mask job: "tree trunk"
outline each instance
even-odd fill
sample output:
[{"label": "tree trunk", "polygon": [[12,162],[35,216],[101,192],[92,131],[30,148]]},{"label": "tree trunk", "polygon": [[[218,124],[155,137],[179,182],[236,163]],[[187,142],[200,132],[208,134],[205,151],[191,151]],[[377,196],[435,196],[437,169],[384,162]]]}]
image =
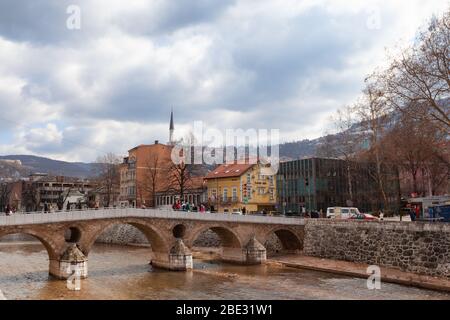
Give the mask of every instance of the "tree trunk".
[{"label": "tree trunk", "polygon": [[353,202],[353,195],[352,182],[351,171],[350,164],[351,163],[347,162],[347,172],[348,188],[349,196],[351,201]]},{"label": "tree trunk", "polygon": [[383,179],[381,169],[381,163],[378,150],[378,148],[377,146],[375,153],[376,160],[377,176],[378,183],[381,195],[382,195],[384,207],[383,210],[384,212],[387,208],[388,204],[386,193],[385,194]]},{"label": "tree trunk", "polygon": [[413,171],[412,173],[413,185],[413,193],[418,193],[417,188],[417,171]]}]

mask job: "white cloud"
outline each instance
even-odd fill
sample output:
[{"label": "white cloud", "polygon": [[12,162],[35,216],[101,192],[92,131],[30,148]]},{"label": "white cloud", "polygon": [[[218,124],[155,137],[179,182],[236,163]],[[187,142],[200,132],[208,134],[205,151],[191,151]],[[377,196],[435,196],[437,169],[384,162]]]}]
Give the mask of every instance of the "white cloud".
[{"label": "white cloud", "polygon": [[[75,1],[82,8],[82,29],[78,32],[65,29],[65,1],[37,0],[48,24],[40,20],[38,12],[26,2],[13,0],[0,3],[0,118],[3,124],[0,129],[0,153],[33,153],[71,160],[91,161],[104,152],[124,153],[134,145],[167,139],[170,107],[175,108],[175,122],[179,135],[184,135],[195,120],[203,120],[208,126],[221,129],[232,128],[280,128],[282,139],[291,140],[316,137],[322,134],[328,115],[338,108],[353,101],[359,93],[365,75],[385,62],[385,48],[392,48],[400,38],[402,46],[412,40],[417,30],[432,14],[441,12],[449,6],[445,1],[389,1],[326,0],[198,1],[135,1],[131,4],[119,0]],[[379,28],[367,29],[367,21],[375,11],[381,15]]]}]

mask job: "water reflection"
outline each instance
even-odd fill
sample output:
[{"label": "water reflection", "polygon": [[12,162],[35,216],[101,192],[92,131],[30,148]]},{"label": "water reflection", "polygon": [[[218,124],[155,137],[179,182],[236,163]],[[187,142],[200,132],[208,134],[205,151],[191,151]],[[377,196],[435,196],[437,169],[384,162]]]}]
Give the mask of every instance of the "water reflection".
[{"label": "water reflection", "polygon": [[8,299],[223,299],[450,299],[449,294],[392,284],[382,283],[382,290],[367,290],[365,279],[359,279],[318,272],[270,266],[241,266],[226,264],[208,260],[202,254],[202,260],[195,259],[193,272],[173,272],[152,268],[149,264],[150,253],[148,248],[143,247],[95,245],[89,256],[89,278],[81,282],[81,291],[68,291],[65,281],[55,280],[48,276],[48,257],[44,247],[39,243],[0,243],[0,288]]}]

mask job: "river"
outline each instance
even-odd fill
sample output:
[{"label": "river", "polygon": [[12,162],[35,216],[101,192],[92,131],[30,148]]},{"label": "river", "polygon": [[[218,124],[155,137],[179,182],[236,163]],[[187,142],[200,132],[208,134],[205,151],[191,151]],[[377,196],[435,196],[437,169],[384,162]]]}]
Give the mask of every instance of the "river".
[{"label": "river", "polygon": [[143,247],[96,244],[89,256],[89,278],[81,281],[81,291],[69,291],[66,286],[66,282],[49,278],[47,253],[41,244],[32,242],[13,243],[3,242],[0,246],[0,289],[7,299],[233,299],[421,299],[450,299],[450,294],[382,282],[381,290],[367,290],[366,280],[320,272],[273,266],[240,266],[221,263],[210,259],[204,254],[194,261],[194,270],[186,272],[172,272],[154,269],[149,264],[149,248]]}]

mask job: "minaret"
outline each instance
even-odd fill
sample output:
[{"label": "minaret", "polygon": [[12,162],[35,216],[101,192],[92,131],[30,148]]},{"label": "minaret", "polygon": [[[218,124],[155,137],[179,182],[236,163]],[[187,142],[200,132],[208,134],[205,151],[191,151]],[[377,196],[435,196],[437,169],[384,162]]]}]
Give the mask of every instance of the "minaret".
[{"label": "minaret", "polygon": [[174,145],[174,136],[173,138],[174,130],[173,114],[173,110],[171,110],[170,122],[169,133],[169,145]]}]

